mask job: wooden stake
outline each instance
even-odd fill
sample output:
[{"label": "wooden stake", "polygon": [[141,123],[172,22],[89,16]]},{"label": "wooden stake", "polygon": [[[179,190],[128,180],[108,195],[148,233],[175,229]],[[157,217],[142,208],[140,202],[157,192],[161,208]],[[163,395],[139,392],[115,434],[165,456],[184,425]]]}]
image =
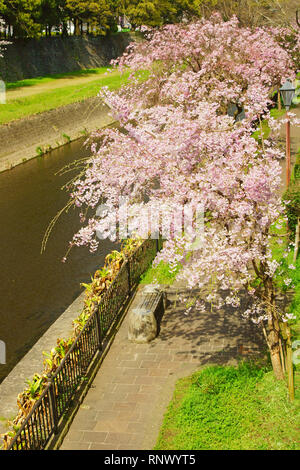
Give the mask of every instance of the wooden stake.
[{"label": "wooden stake", "polygon": [[286,367],[288,375],[288,384],[290,402],[294,400],[294,375],[292,359],[292,351],[291,332],[289,327],[286,323],[282,323],[282,333],[285,340],[286,338]]},{"label": "wooden stake", "polygon": [[300,219],[298,216],[297,223],[295,237],[295,244],[293,260],[293,264],[296,264],[297,257],[298,253],[299,243],[300,223]]}]

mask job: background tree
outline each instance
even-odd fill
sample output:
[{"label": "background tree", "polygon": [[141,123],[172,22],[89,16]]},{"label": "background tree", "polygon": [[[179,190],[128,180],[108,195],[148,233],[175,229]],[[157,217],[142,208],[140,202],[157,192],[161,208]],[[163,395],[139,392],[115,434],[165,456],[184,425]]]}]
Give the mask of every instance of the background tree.
[{"label": "background tree", "polygon": [[13,27],[13,33],[14,37],[22,38],[25,37],[39,37],[41,33],[41,25],[39,21],[41,10],[41,0],[4,0],[1,10],[1,15],[5,22],[7,24]]},{"label": "background tree", "polygon": [[66,0],[66,7],[74,21],[75,27],[75,34],[80,35],[80,26],[84,22],[89,23],[93,31],[98,34],[106,34],[109,30],[113,29],[114,24],[116,24],[116,11],[114,11],[113,4],[110,0]]},{"label": "background tree", "polygon": [[154,27],[169,23],[180,22],[183,18],[202,17],[209,18],[214,11],[218,11],[222,16],[226,22],[235,14],[238,18],[242,26],[255,26],[265,24],[274,24],[287,26],[295,21],[296,8],[300,6],[298,0],[176,0],[172,1],[166,0],[120,0],[126,12],[126,14],[134,26],[146,25]]},{"label": "background tree", "polygon": [[58,26],[63,20],[63,16],[62,14],[63,10],[59,1],[57,0],[41,0],[41,4],[40,21],[41,24],[45,30],[46,36],[51,36],[51,31],[53,26]]}]

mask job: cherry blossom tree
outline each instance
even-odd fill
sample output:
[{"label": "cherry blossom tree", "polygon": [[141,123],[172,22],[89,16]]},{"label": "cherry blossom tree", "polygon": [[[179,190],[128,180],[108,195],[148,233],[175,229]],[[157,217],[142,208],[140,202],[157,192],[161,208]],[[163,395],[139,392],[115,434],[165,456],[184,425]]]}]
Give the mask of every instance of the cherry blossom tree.
[{"label": "cherry blossom tree", "polygon": [[[201,203],[204,207],[204,231],[200,233],[179,233],[183,213],[170,216],[165,212],[151,227],[152,231],[162,230],[166,232],[171,223],[173,235],[165,243],[155,262],[166,261],[174,269],[182,265],[179,276],[185,279],[191,289],[198,288],[203,294],[193,302],[197,308],[204,308],[203,300],[209,301],[214,308],[220,308],[225,304],[240,309],[241,313],[262,326],[269,349],[276,378],[284,378],[280,356],[280,324],[290,319],[276,304],[276,277],[281,266],[273,259],[270,243],[273,225],[280,217],[284,219],[284,207],[281,202],[280,191],[281,174],[280,159],[284,157],[274,138],[255,140],[252,134],[263,119],[267,119],[275,133],[276,124],[270,117],[271,95],[286,78],[294,78],[294,63],[289,53],[276,40],[272,30],[241,28],[236,17],[224,23],[217,14],[209,20],[201,20],[189,24],[169,25],[159,30],[147,32],[145,42],[130,45],[127,51],[116,63],[122,69],[130,67],[132,71],[131,84],[117,93],[102,89],[101,95],[120,124],[121,129],[106,129],[94,133],[90,140],[92,155],[81,174],[71,185],[72,201],[79,209],[83,227],[74,237],[71,245],[89,245],[91,250],[96,250],[99,244],[96,231],[109,235],[114,216],[120,222],[127,207],[119,207],[120,197],[127,198],[130,205],[130,213],[139,227],[148,227],[149,216],[174,203],[179,207],[192,207],[192,211]],[[99,216],[85,217],[87,208],[95,210],[104,201],[108,209]],[[227,114],[232,106],[246,113],[243,121]],[[241,308],[241,300],[247,301],[247,308]]]}]

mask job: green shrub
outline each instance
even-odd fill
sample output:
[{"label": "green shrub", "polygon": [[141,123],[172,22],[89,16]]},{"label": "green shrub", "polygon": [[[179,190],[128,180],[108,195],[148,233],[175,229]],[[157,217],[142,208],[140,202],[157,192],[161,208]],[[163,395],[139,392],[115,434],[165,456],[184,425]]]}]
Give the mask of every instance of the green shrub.
[{"label": "green shrub", "polygon": [[299,180],[300,178],[300,148],[299,150],[296,157],[296,162],[294,166],[294,175],[293,175],[295,180]]},{"label": "green shrub", "polygon": [[[282,199],[286,202],[289,230],[290,228],[292,237],[296,236],[295,235],[295,231],[297,223],[298,217],[300,217],[300,179],[296,179],[291,182],[289,187]],[[299,166],[299,172],[300,170],[300,164]]]}]

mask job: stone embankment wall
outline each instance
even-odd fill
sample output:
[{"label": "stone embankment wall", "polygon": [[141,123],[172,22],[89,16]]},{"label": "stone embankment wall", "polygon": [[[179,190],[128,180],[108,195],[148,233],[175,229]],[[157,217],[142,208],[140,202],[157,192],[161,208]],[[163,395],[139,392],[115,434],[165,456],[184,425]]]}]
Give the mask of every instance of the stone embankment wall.
[{"label": "stone embankment wall", "polygon": [[124,33],[119,33],[105,37],[77,37],[73,36],[64,38],[60,37],[42,38],[38,40],[17,40],[7,46],[0,61],[0,78],[5,81],[14,81],[41,76],[58,73],[72,72],[78,70],[90,68],[94,68],[108,65],[111,59],[116,58],[122,54],[129,43],[136,38],[136,34]]},{"label": "stone embankment wall", "polygon": [[37,156],[43,152],[60,146],[81,137],[85,134],[113,123],[114,119],[111,117],[109,108],[102,103],[100,98],[93,97],[84,101],[75,103],[60,107],[56,109],[33,115],[26,118],[14,121],[0,126],[0,172],[10,169],[15,166]]}]

